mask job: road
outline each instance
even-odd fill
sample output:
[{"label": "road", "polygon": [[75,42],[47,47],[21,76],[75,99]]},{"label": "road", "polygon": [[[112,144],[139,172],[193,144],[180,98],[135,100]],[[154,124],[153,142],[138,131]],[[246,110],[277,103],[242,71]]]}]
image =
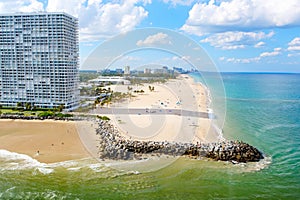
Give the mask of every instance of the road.
[{"label": "road", "polygon": [[210,114],[211,113],[192,111],[188,110],[174,109],[156,109],[132,108],[120,108],[114,107],[116,108],[98,108],[92,111],[92,114],[102,114],[100,115],[106,114],[110,114],[115,115],[113,114],[122,115],[143,115],[147,114],[154,115],[174,115],[181,116],[192,117],[209,118]]}]

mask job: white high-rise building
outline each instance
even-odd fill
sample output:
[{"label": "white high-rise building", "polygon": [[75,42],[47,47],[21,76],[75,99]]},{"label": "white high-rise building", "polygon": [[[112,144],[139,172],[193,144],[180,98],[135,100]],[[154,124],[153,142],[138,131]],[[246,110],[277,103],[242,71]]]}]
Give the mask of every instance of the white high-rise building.
[{"label": "white high-rise building", "polygon": [[124,73],[124,75],[130,75],[130,66],[125,66]]},{"label": "white high-rise building", "polygon": [[0,105],[7,106],[15,106],[19,103],[29,103],[33,106],[45,108],[53,108],[62,105],[69,110],[77,107],[79,95],[78,84],[79,84],[78,69],[79,48],[78,41],[78,19],[61,11],[56,13],[28,13],[0,14]]}]

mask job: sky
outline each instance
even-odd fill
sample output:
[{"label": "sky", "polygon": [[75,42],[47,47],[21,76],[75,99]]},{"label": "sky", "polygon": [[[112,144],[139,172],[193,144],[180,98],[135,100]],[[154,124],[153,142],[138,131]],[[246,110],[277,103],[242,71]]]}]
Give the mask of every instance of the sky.
[{"label": "sky", "polygon": [[[77,17],[79,21],[80,69],[86,69],[85,61],[89,59],[92,52],[104,43],[120,35],[133,31],[146,28],[158,28],[159,32],[146,35],[135,43],[136,47],[146,46],[152,43],[166,42],[166,39],[170,38],[169,33],[173,31],[186,37],[186,41],[193,41],[198,44],[214,63],[219,71],[238,72],[300,72],[300,0],[184,0],[113,0],[109,1],[101,0],[0,0],[0,13],[29,12],[45,11],[52,12],[62,11]],[[163,53],[145,48],[139,51],[122,52],[122,59],[117,59],[116,65],[142,65],[151,61],[155,63],[169,57],[173,62],[168,65],[177,67],[181,65],[177,58],[183,59],[189,57],[183,54],[179,55],[172,51]],[[168,46],[173,45],[176,41],[169,41]],[[125,36],[123,42],[127,40]],[[160,30],[165,29],[169,31]]]}]

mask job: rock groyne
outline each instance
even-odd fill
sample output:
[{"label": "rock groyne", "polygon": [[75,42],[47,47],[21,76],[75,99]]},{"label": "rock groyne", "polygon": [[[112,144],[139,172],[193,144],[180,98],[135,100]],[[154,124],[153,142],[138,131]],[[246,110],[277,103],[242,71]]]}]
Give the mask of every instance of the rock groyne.
[{"label": "rock groyne", "polygon": [[163,154],[173,156],[187,156],[195,158],[209,158],[215,160],[238,162],[256,162],[264,158],[261,152],[254,147],[246,143],[238,141],[229,141],[217,143],[199,143],[195,144],[191,143],[183,143],[150,141],[128,140],[121,136],[116,128],[107,121],[99,120],[99,127],[95,130],[99,136],[99,157],[102,159],[108,158],[109,159],[122,159],[126,160],[135,159],[140,159],[144,154],[159,155]]}]

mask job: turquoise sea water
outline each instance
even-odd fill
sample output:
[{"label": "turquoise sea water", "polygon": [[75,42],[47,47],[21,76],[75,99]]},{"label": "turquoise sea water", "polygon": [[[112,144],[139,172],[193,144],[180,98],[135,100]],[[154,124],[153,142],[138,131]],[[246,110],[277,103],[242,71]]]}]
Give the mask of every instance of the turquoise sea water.
[{"label": "turquoise sea water", "polygon": [[[248,74],[226,73],[222,75],[226,93],[226,112],[223,133],[225,138],[242,140],[255,146],[266,154],[266,159],[259,163],[233,165],[229,163],[200,160],[191,160],[187,158],[178,159],[170,165],[157,171],[145,173],[140,173],[134,170],[130,171],[119,171],[114,169],[114,163],[97,162],[88,159],[51,164],[47,165],[37,162],[29,157],[0,149],[0,199],[300,199],[300,75],[292,74]],[[213,108],[216,113],[221,113],[216,102],[222,98],[212,91]],[[212,75],[207,77],[206,82],[212,88],[215,77]],[[200,80],[198,76],[194,74],[195,79]]]}]

